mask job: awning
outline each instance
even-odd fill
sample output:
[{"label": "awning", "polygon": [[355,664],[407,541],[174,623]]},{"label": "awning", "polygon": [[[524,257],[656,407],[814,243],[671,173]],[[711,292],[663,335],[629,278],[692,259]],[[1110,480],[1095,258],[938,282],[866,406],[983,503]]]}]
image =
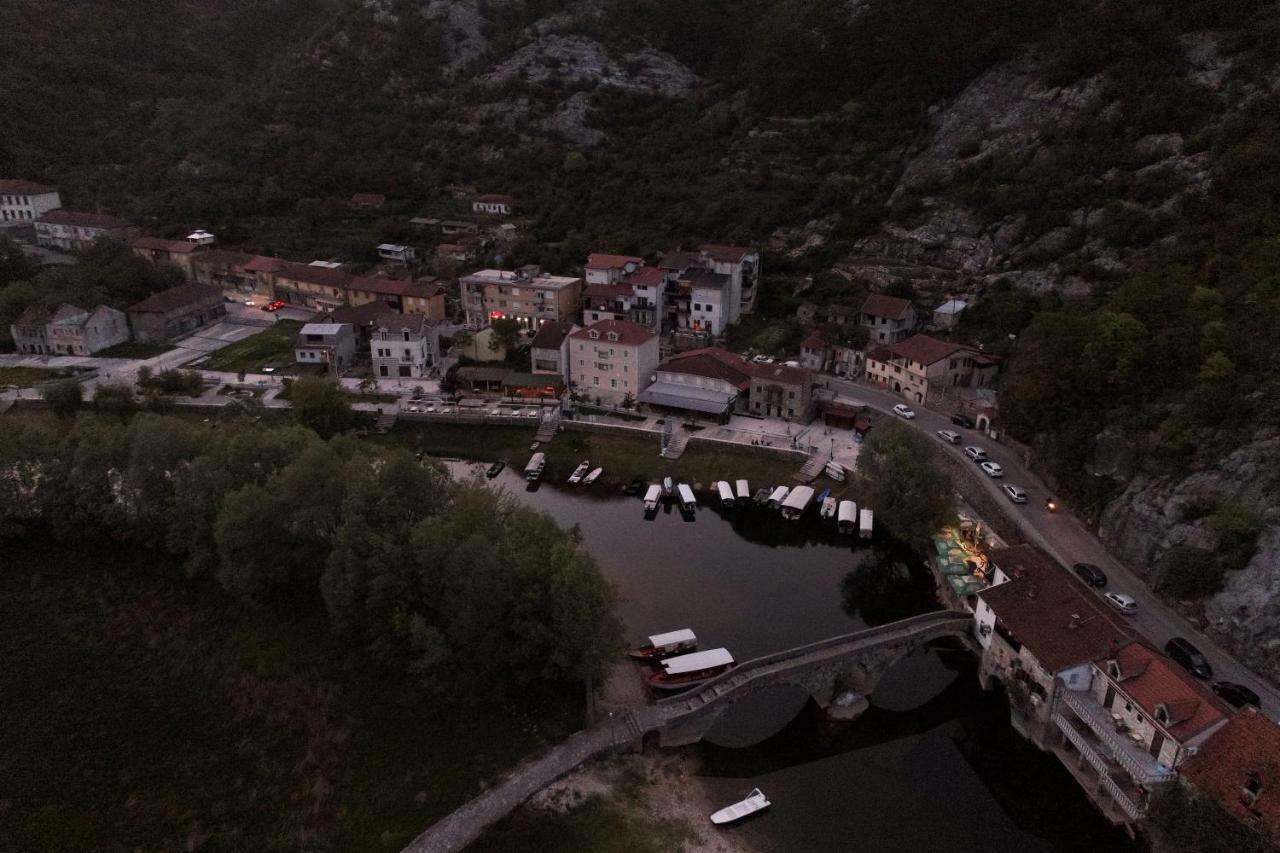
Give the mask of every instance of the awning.
[{"label": "awning", "polygon": [[675,383],[658,382],[649,386],[640,393],[638,400],[648,404],[714,414],[724,413],[732,404],[736,396],[709,389]]}]

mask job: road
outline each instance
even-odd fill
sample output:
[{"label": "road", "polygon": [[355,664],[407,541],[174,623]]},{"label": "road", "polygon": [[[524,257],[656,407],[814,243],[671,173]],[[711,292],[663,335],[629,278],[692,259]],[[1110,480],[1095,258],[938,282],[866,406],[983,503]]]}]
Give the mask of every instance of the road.
[{"label": "road", "polygon": [[[1161,650],[1170,638],[1179,635],[1190,640],[1206,655],[1214,671],[1214,679],[1240,683],[1252,688],[1262,699],[1262,711],[1273,720],[1280,720],[1280,692],[1210,640],[1161,600],[1138,576],[1114,558],[1092,532],[1071,513],[1062,508],[1052,514],[1043,505],[1050,492],[1013,449],[990,440],[979,433],[951,424],[949,416],[911,403],[917,417],[905,422],[934,438],[940,450],[974,467],[977,483],[997,499],[1008,503],[1010,516],[1028,542],[1037,545],[1066,566],[1081,562],[1096,564],[1106,572],[1109,583],[1105,589],[1128,594],[1138,602],[1138,614],[1126,618],[1139,633]],[[859,383],[832,378],[829,383],[830,390],[893,417],[892,406],[905,402],[901,396]],[[963,453],[963,446],[980,445],[1004,470],[1003,480],[986,477]],[[1018,484],[1028,492],[1028,502],[1021,506],[1010,503],[1001,488],[1004,483]],[[961,445],[951,445],[936,437],[937,430],[950,429],[962,435]]]}]

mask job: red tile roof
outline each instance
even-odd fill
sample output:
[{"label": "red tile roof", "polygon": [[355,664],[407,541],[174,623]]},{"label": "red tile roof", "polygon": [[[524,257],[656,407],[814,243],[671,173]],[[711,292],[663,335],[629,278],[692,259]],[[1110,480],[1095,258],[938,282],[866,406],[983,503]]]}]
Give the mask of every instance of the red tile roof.
[{"label": "red tile roof", "polygon": [[635,285],[646,286],[656,286],[663,283],[666,277],[665,271],[658,267],[643,266],[624,278],[624,280]]},{"label": "red tile roof", "polygon": [[604,299],[614,299],[634,295],[633,286],[628,283],[619,283],[615,284],[591,284],[586,286],[583,291],[583,296]]},{"label": "red tile roof", "polygon": [[962,345],[940,340],[926,335],[917,334],[889,346],[889,351],[896,356],[928,366],[947,358],[959,351],[968,349]]},{"label": "red tile roof", "polygon": [[55,188],[22,179],[0,179],[0,193],[30,195],[37,195],[55,192]]},{"label": "red tile roof", "polygon": [[[616,343],[629,346],[634,346],[643,344],[655,338],[656,334],[651,328],[627,321],[610,319],[597,322],[585,328],[572,333],[570,338],[580,340],[596,340],[608,342],[608,334],[613,333],[619,337]],[[592,331],[598,333],[598,338],[591,338]]]},{"label": "red tile roof", "polygon": [[248,272],[274,272],[284,268],[286,262],[280,259],[268,256],[254,256],[251,260],[246,263],[244,269]]},{"label": "red tile roof", "polygon": [[980,591],[979,596],[995,613],[1000,622],[1028,649],[1048,672],[1056,673],[1073,666],[1092,661],[1111,652],[1130,639],[1130,634],[1094,596],[1049,557],[1029,544],[991,550],[989,560],[1011,578],[1008,582]]},{"label": "red tile roof", "polygon": [[662,256],[659,261],[659,268],[681,272],[691,267],[698,267],[702,265],[702,259],[697,253],[680,251],[672,252]]},{"label": "red tile roof", "polygon": [[741,356],[720,348],[709,347],[696,349],[673,355],[660,365],[659,370],[671,373],[680,373],[718,379],[729,383],[742,390],[749,389],[752,373],[750,363]]},{"label": "red tile roof", "polygon": [[43,326],[49,323],[53,315],[49,308],[40,304],[34,304],[27,307],[17,319],[12,324],[21,327]]},{"label": "red tile roof", "polygon": [[151,237],[140,237],[132,243],[133,248],[177,254],[185,254],[194,252],[198,247],[196,243],[183,240],[173,240]]},{"label": "red tile roof", "polygon": [[220,302],[222,298],[221,290],[217,287],[196,282],[188,282],[153,294],[127,308],[129,313],[158,313],[165,314],[205,302]]},{"label": "red tile roof", "polygon": [[[1227,811],[1245,820],[1258,818],[1274,833],[1280,833],[1280,727],[1254,708],[1246,708],[1210,737],[1181,768],[1183,778],[1198,789],[1216,798]],[[1247,784],[1258,789],[1251,802],[1247,802],[1242,796]]]},{"label": "red tile roof", "polygon": [[1117,689],[1140,706],[1149,717],[1155,719],[1157,705],[1163,705],[1170,714],[1170,723],[1161,725],[1175,738],[1183,743],[1228,718],[1228,710],[1212,693],[1181,667],[1143,642],[1134,640],[1108,656],[1107,660],[1116,660],[1124,673],[1133,673],[1116,684]]},{"label": "red tile roof", "polygon": [[772,381],[783,384],[800,385],[806,385],[812,380],[812,370],[802,367],[794,367],[778,364],[750,364],[749,367],[754,377],[766,382]]},{"label": "red tile roof", "polygon": [[861,313],[897,320],[905,319],[912,304],[910,300],[886,295],[873,293],[867,296],[861,308]]},{"label": "red tile roof", "polygon": [[57,225],[63,225],[79,227],[108,229],[125,228],[131,227],[130,223],[117,217],[105,214],[72,211],[61,208],[49,211],[37,218],[36,222]]},{"label": "red tile roof", "polygon": [[810,349],[819,350],[828,348],[830,345],[820,331],[816,330],[807,336],[801,344],[802,349]]},{"label": "red tile roof", "polygon": [[587,269],[622,269],[628,264],[639,266],[645,262],[642,258],[612,254],[602,254],[594,253],[589,255],[586,265]]},{"label": "red tile roof", "polygon": [[371,293],[404,297],[423,298],[429,298],[435,296],[442,288],[432,283],[393,279],[382,277],[352,277],[347,285],[347,289]]},{"label": "red tile roof", "polygon": [[756,253],[754,249],[742,247],[723,245],[706,244],[701,246],[700,250],[715,261],[725,263],[736,263],[742,261],[746,256]]},{"label": "red tile roof", "polygon": [[350,280],[350,275],[341,270],[298,263],[284,262],[278,272],[278,276],[281,278],[328,287],[345,288]]}]

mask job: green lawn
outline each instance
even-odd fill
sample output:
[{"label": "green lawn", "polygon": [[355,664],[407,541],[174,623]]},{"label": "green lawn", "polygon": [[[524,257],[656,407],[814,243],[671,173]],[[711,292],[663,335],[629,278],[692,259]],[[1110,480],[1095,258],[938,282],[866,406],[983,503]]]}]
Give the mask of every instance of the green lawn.
[{"label": "green lawn", "polygon": [[581,688],[548,687],[501,706],[460,707],[433,698],[404,675],[390,677],[340,652],[316,606],[292,601],[288,613],[242,610],[211,586],[186,581],[179,566],[163,555],[108,543],[60,544],[43,539],[7,547],[0,582],[0,668],[0,849],[29,851],[198,849],[271,851],[326,850],[397,851],[426,826],[466,801],[524,757],[580,726]]},{"label": "green lawn", "polygon": [[45,368],[19,367],[0,367],[0,386],[11,385],[24,388],[32,386],[36,383],[66,377],[71,375],[69,371]]},{"label": "green lawn", "polygon": [[130,341],[100,351],[94,354],[95,357],[108,358],[148,359],[172,350],[174,346],[170,344],[158,343],[145,343]]},{"label": "green lawn", "polygon": [[272,367],[278,370],[292,366],[294,362],[295,342],[301,323],[289,320],[278,320],[275,325],[252,336],[211,353],[204,362],[199,365],[201,369],[234,372],[258,373],[265,367]]}]

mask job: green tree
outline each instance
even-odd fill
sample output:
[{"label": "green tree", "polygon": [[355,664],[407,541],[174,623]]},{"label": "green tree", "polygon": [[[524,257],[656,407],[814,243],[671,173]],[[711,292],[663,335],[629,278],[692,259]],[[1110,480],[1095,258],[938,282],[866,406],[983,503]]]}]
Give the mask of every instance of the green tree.
[{"label": "green tree", "polygon": [[113,414],[125,420],[138,409],[133,389],[129,384],[123,383],[99,384],[94,390],[93,405],[95,410],[107,414]]},{"label": "green tree", "polygon": [[41,392],[42,397],[59,417],[66,418],[73,417],[83,402],[83,390],[79,382],[71,379],[55,382],[43,388]]},{"label": "green tree", "polygon": [[493,331],[489,345],[490,349],[496,352],[503,349],[509,354],[513,353],[519,341],[520,324],[514,319],[505,318],[493,320],[491,327]]},{"label": "green tree", "polygon": [[855,486],[862,502],[874,508],[877,521],[899,539],[912,545],[924,542],[934,533],[955,520],[955,492],[950,478],[934,460],[936,450],[922,434],[900,423],[891,421],[872,430],[860,451]]},{"label": "green tree", "polygon": [[336,381],[320,377],[303,377],[292,383],[290,400],[292,404],[294,416],[298,422],[313,429],[320,437],[326,439],[350,429],[355,425],[356,418],[347,395]]},{"label": "green tree", "polygon": [[15,282],[26,281],[34,277],[37,271],[37,266],[30,260],[17,242],[6,236],[0,236],[0,289]]}]

